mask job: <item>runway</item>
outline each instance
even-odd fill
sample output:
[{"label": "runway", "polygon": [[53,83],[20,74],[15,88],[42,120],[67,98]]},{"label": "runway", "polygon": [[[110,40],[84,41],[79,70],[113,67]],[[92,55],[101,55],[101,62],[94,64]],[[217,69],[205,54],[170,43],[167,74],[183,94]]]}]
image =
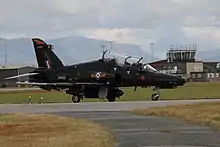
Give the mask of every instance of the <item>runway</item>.
[{"label": "runway", "polygon": [[220,102],[220,99],[205,99],[201,100],[176,100],[156,101],[139,101],[119,102],[110,103],[108,102],[92,102],[74,103],[76,104],[70,103],[57,103],[37,104],[0,104],[0,113],[47,113],[62,112],[66,112],[70,111],[75,112],[88,112],[95,111],[93,112],[100,111],[109,111],[107,112],[116,111],[131,111],[135,109],[141,108],[145,108],[158,107],[176,105],[185,104],[189,104],[203,102]]},{"label": "runway", "polygon": [[136,147],[157,146],[161,146],[161,145],[169,147],[176,145],[174,147],[181,146],[185,147],[190,146],[212,146],[220,147],[220,133],[214,132],[209,127],[187,124],[185,122],[175,119],[159,117],[146,116],[142,116],[134,115],[128,112],[117,111],[119,112],[66,112],[56,113],[56,114],[73,117],[84,118],[94,121],[98,123],[103,124],[109,127],[114,131],[117,144],[117,147]]},{"label": "runway", "polygon": [[188,124],[185,122],[172,118],[159,117],[145,116],[135,115],[129,112],[134,109],[141,108],[159,107],[164,106],[183,104],[188,104],[202,102],[220,102],[220,100],[214,99],[216,100],[190,100],[160,101],[154,102],[150,101],[138,102],[121,102],[107,103],[109,102],[91,103],[67,104],[29,104],[18,105],[14,104],[10,105],[0,105],[0,113],[46,113],[66,116],[73,117],[86,118],[104,125],[108,126],[112,129],[115,134],[115,138],[117,143],[117,147],[135,147],[158,146],[213,146],[220,147],[220,132],[215,132],[209,128],[205,126]]}]

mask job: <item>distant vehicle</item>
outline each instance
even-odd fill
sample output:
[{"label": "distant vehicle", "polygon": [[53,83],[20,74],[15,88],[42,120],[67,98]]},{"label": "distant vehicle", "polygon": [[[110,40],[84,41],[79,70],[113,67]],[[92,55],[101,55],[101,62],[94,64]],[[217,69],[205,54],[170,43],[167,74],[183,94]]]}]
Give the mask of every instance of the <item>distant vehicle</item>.
[{"label": "distant vehicle", "polygon": [[120,98],[124,93],[119,87],[130,87],[134,86],[134,92],[137,87],[149,87],[154,86],[157,93],[152,94],[151,99],[154,101],[158,100],[160,96],[159,89],[165,89],[176,88],[177,86],[181,86],[185,84],[185,80],[177,76],[168,74],[160,73],[150,65],[141,63],[142,58],[138,58],[130,56],[123,56],[119,54],[112,52],[108,50],[104,51],[101,58],[96,60],[72,65],[64,66],[60,59],[56,55],[53,51],[53,47],[51,44],[47,44],[46,42],[39,38],[33,38],[32,40],[34,47],[37,60],[38,66],[33,72],[6,78],[6,79],[10,79],[22,77],[29,76],[29,81],[25,82],[17,82],[17,84],[22,85],[27,85],[38,86],[45,90],[66,90],[66,93],[72,95],[72,101],[77,104],[81,99],[86,98],[107,98],[109,102],[114,102],[116,98]]}]

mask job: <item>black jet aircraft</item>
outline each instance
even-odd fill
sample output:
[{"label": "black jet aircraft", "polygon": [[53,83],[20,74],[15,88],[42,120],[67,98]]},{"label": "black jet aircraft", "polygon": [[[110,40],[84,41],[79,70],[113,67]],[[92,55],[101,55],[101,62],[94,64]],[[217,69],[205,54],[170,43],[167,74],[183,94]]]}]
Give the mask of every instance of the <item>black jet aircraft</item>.
[{"label": "black jet aircraft", "polygon": [[153,86],[157,93],[153,94],[151,98],[154,101],[158,100],[160,95],[159,89],[165,89],[176,88],[177,86],[181,86],[185,84],[185,80],[177,76],[168,74],[160,73],[148,64],[141,63],[142,58],[136,58],[129,56],[116,58],[115,54],[108,50],[104,51],[101,58],[96,60],[72,65],[68,66],[64,66],[60,59],[56,55],[53,51],[53,47],[51,44],[47,44],[46,42],[39,38],[32,38],[38,66],[33,72],[6,78],[6,79],[10,79],[29,76],[29,81],[22,81],[16,83],[19,85],[28,85],[37,86],[45,90],[66,90],[66,93],[72,95],[72,101],[75,103],[80,102],[81,99],[86,98],[107,98],[109,102],[114,102],[116,98],[120,98],[124,93],[119,87],[135,87],[134,92],[137,87],[149,87]]}]

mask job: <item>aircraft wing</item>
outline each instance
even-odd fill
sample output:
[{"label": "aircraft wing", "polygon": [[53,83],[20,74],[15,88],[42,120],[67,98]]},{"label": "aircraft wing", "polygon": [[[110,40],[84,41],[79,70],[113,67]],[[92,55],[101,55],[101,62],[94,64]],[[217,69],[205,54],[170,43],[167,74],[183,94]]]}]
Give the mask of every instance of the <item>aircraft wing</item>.
[{"label": "aircraft wing", "polygon": [[24,77],[31,76],[39,74],[40,73],[27,73],[23,74],[15,76],[5,78],[6,80],[19,78]]},{"label": "aircraft wing", "polygon": [[[66,86],[81,85],[107,85],[107,83],[91,82],[61,82],[51,83],[35,82],[30,82],[26,81],[24,82],[16,82],[16,84],[21,85],[25,85],[40,86]],[[6,80],[19,78],[22,77],[31,76],[39,74],[40,73],[27,73],[23,74],[15,76],[5,78]]]},{"label": "aircraft wing", "polygon": [[108,85],[105,83],[96,83],[90,82],[92,83],[88,82],[76,82],[70,83],[72,82],[64,82],[50,83],[33,82],[29,82],[27,81],[25,82],[16,82],[16,84],[21,85],[25,85],[40,86],[66,86],[81,85]]}]

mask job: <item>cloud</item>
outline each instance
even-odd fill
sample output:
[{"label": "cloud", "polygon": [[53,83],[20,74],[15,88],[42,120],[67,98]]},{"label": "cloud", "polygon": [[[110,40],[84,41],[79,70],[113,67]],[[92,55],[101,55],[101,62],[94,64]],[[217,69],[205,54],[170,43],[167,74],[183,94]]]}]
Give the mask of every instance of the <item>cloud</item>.
[{"label": "cloud", "polygon": [[219,32],[220,18],[219,0],[140,0],[136,1],[132,0],[77,0],[40,0],[36,1],[22,0],[17,1],[7,0],[0,0],[0,32],[3,37],[25,37],[38,36],[46,38],[52,38],[71,35],[76,33],[89,37],[122,42],[139,44],[144,50],[149,50],[149,43],[154,41],[158,54],[164,54],[166,47],[172,43],[190,43],[192,42],[201,44],[201,49],[207,49],[208,46],[213,46],[218,47],[220,38]]},{"label": "cloud", "polygon": [[[61,1],[55,0],[44,0],[34,1],[20,0],[19,2],[10,0],[1,0],[1,4],[0,8],[1,14],[1,24],[9,24],[13,23],[14,27],[27,25],[32,26],[41,24],[47,26],[54,24],[64,24],[68,26],[70,25],[75,28],[98,28],[102,27],[107,28],[154,28],[158,26],[169,24],[171,25],[179,22],[184,21],[184,14],[188,14],[193,13],[190,6],[189,4],[186,6],[175,1],[169,0],[164,1],[162,0],[141,0],[137,1],[131,0],[110,0],[95,0],[91,1],[85,0],[65,0]],[[188,8],[191,10],[184,11]]]}]

